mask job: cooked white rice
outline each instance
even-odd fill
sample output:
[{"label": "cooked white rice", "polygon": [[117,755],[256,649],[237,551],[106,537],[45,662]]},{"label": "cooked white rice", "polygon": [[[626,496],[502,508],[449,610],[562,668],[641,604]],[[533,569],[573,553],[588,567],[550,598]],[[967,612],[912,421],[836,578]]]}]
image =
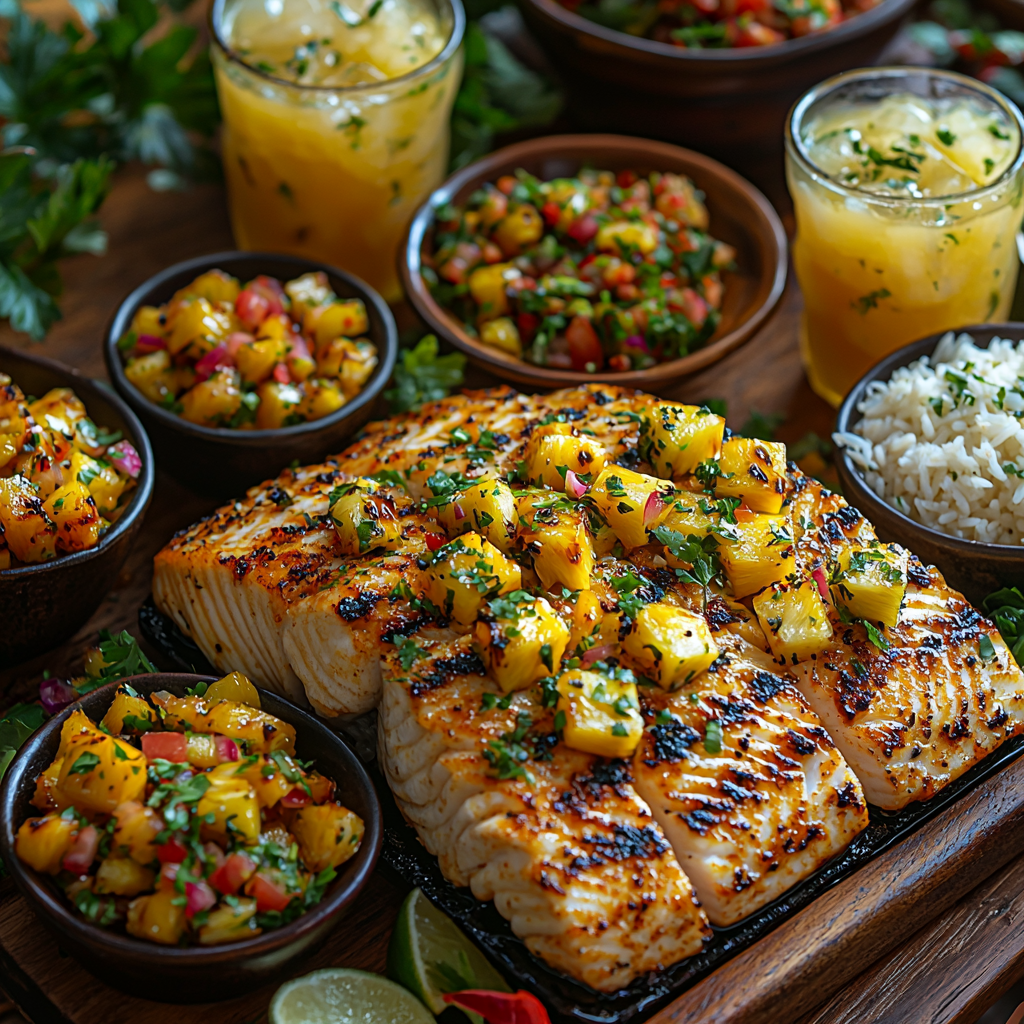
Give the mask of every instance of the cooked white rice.
[{"label": "cooked white rice", "polygon": [[932,354],[894,372],[889,382],[872,382],[858,408],[864,416],[851,433],[835,433],[834,440],[861,470],[867,483],[881,499],[917,521],[956,537],[985,542],[1015,545],[1024,543],[1024,352],[1024,344],[994,338],[987,350],[976,347],[970,335],[948,332]]}]

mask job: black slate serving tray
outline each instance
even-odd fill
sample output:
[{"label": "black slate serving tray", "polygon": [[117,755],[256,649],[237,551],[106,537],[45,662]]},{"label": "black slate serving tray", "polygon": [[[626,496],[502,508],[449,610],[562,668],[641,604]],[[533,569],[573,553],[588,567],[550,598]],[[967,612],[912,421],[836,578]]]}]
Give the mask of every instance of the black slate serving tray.
[{"label": "black slate serving tray", "polygon": [[[527,950],[492,904],[476,900],[467,889],[456,887],[442,876],[437,861],[420,843],[414,829],[406,823],[377,767],[370,768],[382,807],[384,822],[383,859],[411,884],[419,886],[432,902],[455,920],[489,956],[514,988],[522,988],[539,995],[551,1012],[553,1024],[622,1024],[643,1019],[709,974],[879,854],[900,842],[981,782],[997,773],[1024,752],[1024,735],[1010,740],[929,801],[894,813],[870,806],[870,823],[845,852],[754,915],[734,927],[714,929],[714,938],[703,952],[614,994],[601,994],[554,971]],[[143,635],[169,663],[182,670],[216,674],[200,651],[149,599],[138,612]],[[364,761],[373,762],[374,711],[341,728]]]}]

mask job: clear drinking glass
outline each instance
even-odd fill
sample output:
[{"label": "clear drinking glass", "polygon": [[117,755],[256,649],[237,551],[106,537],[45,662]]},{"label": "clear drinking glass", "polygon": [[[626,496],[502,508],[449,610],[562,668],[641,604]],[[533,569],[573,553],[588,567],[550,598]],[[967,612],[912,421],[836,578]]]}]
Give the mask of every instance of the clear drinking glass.
[{"label": "clear drinking glass", "polygon": [[[1017,107],[997,91],[963,75],[931,68],[869,68],[838,75],[810,90],[792,109],[786,128],[786,169],[796,220],[793,261],[805,304],[800,339],[804,364],[813,390],[835,406],[870,367],[903,344],[942,330],[1007,318],[1020,266],[1015,236],[1020,226],[1024,155],[1021,148],[1023,120]],[[884,154],[859,141],[904,107],[914,119],[921,110],[948,111],[978,134],[963,137],[982,140],[971,147],[976,157],[986,142],[1003,146],[1006,168],[992,180],[933,196],[914,183],[915,174],[900,168],[923,167],[920,151],[941,162],[946,140],[957,138],[948,128],[939,129],[937,147],[904,145]],[[822,170],[829,145],[852,153],[846,174]],[[850,180],[864,181],[888,175],[898,195],[880,195]],[[863,126],[864,134],[849,127],[821,130],[848,122]]]},{"label": "clear drinking glass", "polygon": [[[449,117],[461,74],[465,16],[460,0],[429,0],[447,40],[435,58],[407,73],[383,80],[343,86],[300,85],[279,77],[230,45],[233,10],[241,0],[215,0],[211,10],[212,55],[223,118],[223,156],[233,234],[241,249],[283,252],[317,259],[353,272],[379,290],[389,302],[402,298],[395,264],[400,242],[412,213],[445,176],[449,150]],[[263,0],[268,17],[282,10],[281,0]],[[335,6],[346,16],[352,11],[344,2]]]}]

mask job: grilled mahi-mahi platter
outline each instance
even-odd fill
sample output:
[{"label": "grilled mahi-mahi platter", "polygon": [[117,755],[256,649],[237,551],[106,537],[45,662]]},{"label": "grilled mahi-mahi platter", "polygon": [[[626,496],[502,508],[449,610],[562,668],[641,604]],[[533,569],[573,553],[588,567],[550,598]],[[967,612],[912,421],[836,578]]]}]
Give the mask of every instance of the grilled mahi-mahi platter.
[{"label": "grilled mahi-mahi platter", "polygon": [[891,810],[932,796],[1024,726],[1024,678],[994,626],[906,549],[881,542],[857,510],[788,463],[784,444],[731,435],[713,412],[610,386],[595,385],[536,397],[501,389],[455,396],[370,427],[348,450],[320,464],[287,471],[175,537],[155,559],[154,599],[221,671],[237,670],[328,717],[353,716],[378,708],[378,758],[399,806],[449,879],[494,904],[534,954],[574,978],[607,993],[702,950],[714,926],[740,922],[842,851],[868,822],[867,803]]}]

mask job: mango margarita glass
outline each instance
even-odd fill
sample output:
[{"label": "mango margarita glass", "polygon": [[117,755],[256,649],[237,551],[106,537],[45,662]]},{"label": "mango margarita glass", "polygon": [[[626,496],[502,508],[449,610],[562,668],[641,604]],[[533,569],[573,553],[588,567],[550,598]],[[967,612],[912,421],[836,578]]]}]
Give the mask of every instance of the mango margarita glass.
[{"label": "mango margarita glass", "polygon": [[232,227],[240,248],[297,254],[334,264],[364,278],[391,302],[401,297],[396,267],[398,245],[414,209],[443,179],[448,159],[449,115],[460,78],[464,16],[459,0],[215,0],[211,15],[214,63],[224,123],[223,152]]},{"label": "mango margarita glass", "polygon": [[798,225],[792,256],[805,303],[800,346],[813,390],[835,405],[872,365],[906,343],[946,329],[1007,318],[1016,285],[1019,262],[1015,236],[1020,225],[1022,185],[1022,115],[1010,101],[984,84],[951,72],[914,68],[887,68],[851,72],[823,82],[795,105],[787,127],[787,176]]}]

